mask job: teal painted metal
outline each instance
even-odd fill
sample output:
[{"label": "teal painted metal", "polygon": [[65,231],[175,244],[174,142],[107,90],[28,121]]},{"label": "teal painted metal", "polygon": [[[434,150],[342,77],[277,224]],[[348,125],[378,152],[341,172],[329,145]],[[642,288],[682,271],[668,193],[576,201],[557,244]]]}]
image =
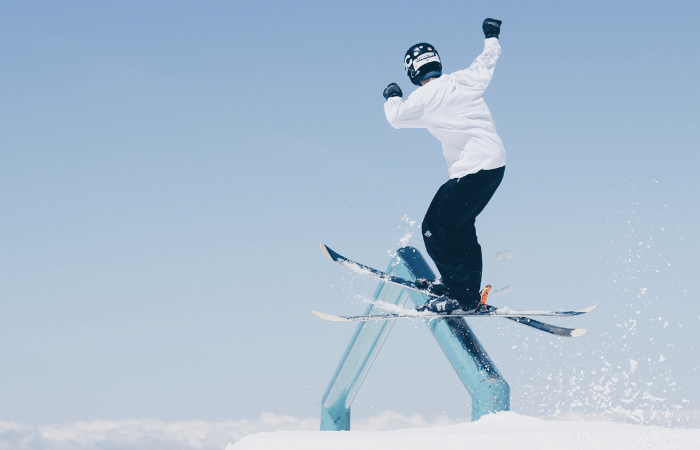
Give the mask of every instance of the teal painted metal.
[{"label": "teal painted metal", "polygon": [[[321,431],[350,430],[350,406],[378,353],[395,322],[396,321],[378,321],[374,322],[364,322],[359,324],[323,397],[322,407]],[[395,285],[380,282],[373,298],[397,305],[405,303],[407,296],[403,293],[404,289]],[[371,304],[365,313],[370,314],[377,308]],[[391,265],[395,264],[398,258],[393,258]]]},{"label": "teal painted metal", "polygon": [[[472,398],[472,420],[476,420],[485,414],[510,410],[510,388],[463,318],[425,320],[428,326]],[[364,379],[395,322],[390,321],[364,322],[359,324],[322,399],[321,431],[350,430],[350,407]],[[410,247],[400,249],[390,263],[387,272],[410,280],[418,278],[435,279],[434,274],[418,250]],[[416,305],[425,303],[428,299],[424,294],[381,282],[374,294],[375,299],[397,305],[403,305],[409,297]],[[370,305],[365,314],[375,313],[376,306]]]}]

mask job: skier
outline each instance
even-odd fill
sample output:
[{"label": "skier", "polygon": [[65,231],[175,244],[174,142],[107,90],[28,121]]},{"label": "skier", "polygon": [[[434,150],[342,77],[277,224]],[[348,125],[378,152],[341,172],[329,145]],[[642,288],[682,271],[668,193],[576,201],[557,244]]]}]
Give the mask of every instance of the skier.
[{"label": "skier", "polygon": [[432,283],[426,280],[417,280],[417,284],[442,296],[416,309],[438,312],[449,312],[457,309],[470,310],[479,309],[481,302],[480,289],[483,265],[481,249],[476,236],[475,220],[490,200],[503,178],[506,161],[504,145],[496,132],[494,121],[482,96],[493,76],[495,65],[501,53],[499,38],[501,21],[489,18],[484,21],[482,27],[485,37],[485,49],[467,69],[443,75],[439,54],[431,44],[417,43],[406,52],[404,62],[406,72],[413,84],[419,86],[404,102],[402,91],[396,83],[390,84],[384,91],[384,109],[388,122],[395,128],[425,128],[442,142],[443,154],[447,161],[449,180],[440,187],[429,207],[422,224],[422,234],[428,254],[434,260],[442,279]]}]

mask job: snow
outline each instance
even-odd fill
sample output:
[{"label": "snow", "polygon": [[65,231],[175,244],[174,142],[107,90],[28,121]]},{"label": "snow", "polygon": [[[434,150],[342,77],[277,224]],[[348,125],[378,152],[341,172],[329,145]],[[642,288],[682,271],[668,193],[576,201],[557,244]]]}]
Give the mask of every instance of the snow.
[{"label": "snow", "polygon": [[512,290],[511,285],[507,285],[500,289],[492,289],[490,293],[490,295],[499,294],[504,294],[509,292]]},{"label": "snow", "polygon": [[512,412],[502,412],[485,416],[478,421],[449,426],[389,431],[351,431],[347,432],[319,431],[283,431],[250,435],[228,446],[226,450],[273,450],[278,449],[293,450],[298,449],[311,450],[342,449],[385,450],[395,449],[405,450],[438,448],[442,450],[471,448],[494,450],[536,450],[562,448],[567,450],[616,449],[651,449],[696,450],[700,448],[700,429],[677,429],[606,422],[549,421],[525,416]]},{"label": "snow", "polygon": [[410,315],[415,316],[418,318],[425,317],[429,317],[433,314],[429,312],[420,312],[412,308],[406,308],[402,306],[389,303],[381,300],[367,299],[363,299],[363,301],[389,313],[399,314],[404,315]]},{"label": "snow", "polygon": [[342,260],[338,261],[340,265],[349,269],[356,273],[363,275],[370,276],[374,276],[373,272],[370,270],[350,261],[349,261]]}]

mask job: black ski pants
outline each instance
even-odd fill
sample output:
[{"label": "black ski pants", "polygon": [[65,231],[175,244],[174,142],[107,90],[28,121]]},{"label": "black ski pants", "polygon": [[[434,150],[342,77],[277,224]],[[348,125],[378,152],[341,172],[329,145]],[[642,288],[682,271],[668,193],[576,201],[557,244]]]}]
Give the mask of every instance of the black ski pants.
[{"label": "black ski pants", "polygon": [[475,219],[489,202],[502,180],[506,167],[484,170],[455,179],[451,179],[440,187],[429,207],[422,224],[423,239],[428,253],[435,263],[441,275],[443,284],[449,289],[449,296],[467,308],[476,306],[478,302],[483,269],[482,252],[476,236]]}]

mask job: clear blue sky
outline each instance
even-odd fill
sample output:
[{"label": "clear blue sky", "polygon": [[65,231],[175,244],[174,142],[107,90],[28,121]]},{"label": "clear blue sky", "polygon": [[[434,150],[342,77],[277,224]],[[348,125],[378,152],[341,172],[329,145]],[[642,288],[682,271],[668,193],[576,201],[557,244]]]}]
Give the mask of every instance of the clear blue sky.
[{"label": "clear blue sky", "polygon": [[[446,73],[467,67],[483,48],[482,20],[487,17],[502,19],[502,56],[485,97],[508,152],[506,179],[477,224],[485,259],[485,282],[513,289],[492,301],[516,308],[571,308],[600,304],[594,315],[561,323],[590,328],[588,338],[563,341],[491,319],[472,325],[512,387],[514,411],[548,415],[558,409],[598,413],[608,401],[593,395],[606,361],[617,405],[631,358],[640,364],[632,380],[670,405],[698,408],[700,296],[697,285],[700,118],[700,5],[697,1],[485,2],[325,2],[293,2],[3,2],[0,17],[0,419],[35,424],[98,419],[222,420],[251,418],[266,411],[302,417],[319,415],[321,396],[355,327],[325,323],[310,315],[311,309],[359,314],[375,285],[328,262],[317,248],[320,241],[353,258],[382,269],[406,232],[415,233],[410,245],[423,249],[418,226],[434,193],[447,177],[439,143],[424,130],[393,130],[384,119],[381,91],[391,81],[412,92],[401,62],[406,49],[415,42],[430,41],[440,52]],[[353,406],[356,418],[385,410],[469,419],[468,396],[422,323],[397,324]],[[514,258],[493,259],[507,249]]]}]

